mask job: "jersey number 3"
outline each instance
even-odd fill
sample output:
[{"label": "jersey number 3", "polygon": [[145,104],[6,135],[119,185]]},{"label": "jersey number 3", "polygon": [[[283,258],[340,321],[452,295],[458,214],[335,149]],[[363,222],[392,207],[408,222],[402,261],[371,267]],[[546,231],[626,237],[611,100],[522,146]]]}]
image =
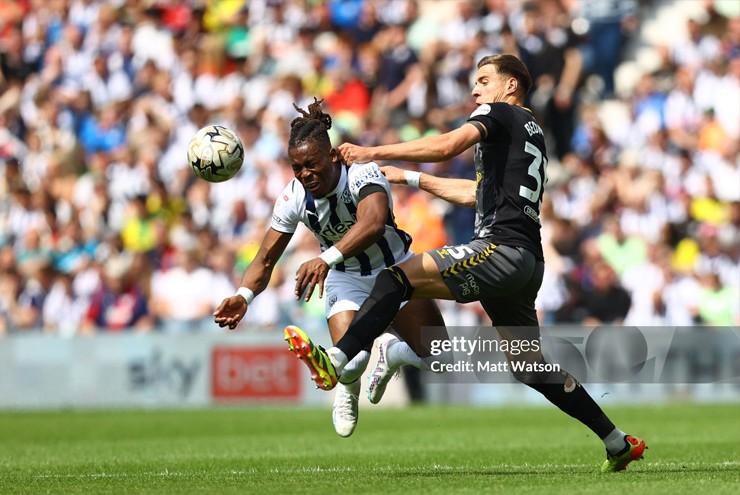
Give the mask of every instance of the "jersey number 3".
[{"label": "jersey number 3", "polygon": [[546,174],[547,158],[543,156],[541,151],[534,145],[528,141],[525,144],[525,152],[535,157],[527,169],[528,174],[534,178],[536,182],[536,189],[533,190],[523,185],[519,188],[519,195],[527,199],[533,203],[537,204],[538,210],[541,204],[544,191],[544,184],[546,181]]}]

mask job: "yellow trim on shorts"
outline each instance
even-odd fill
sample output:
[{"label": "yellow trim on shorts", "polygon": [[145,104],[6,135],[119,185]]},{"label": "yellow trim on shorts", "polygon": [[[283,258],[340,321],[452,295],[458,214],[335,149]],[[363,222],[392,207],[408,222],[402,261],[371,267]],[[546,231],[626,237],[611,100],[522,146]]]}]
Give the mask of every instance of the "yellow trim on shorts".
[{"label": "yellow trim on shorts", "polygon": [[441,272],[442,277],[445,278],[456,275],[463,270],[469,269],[485,261],[494,251],[497,246],[495,244],[491,243],[481,252],[469,258],[457,263]]}]

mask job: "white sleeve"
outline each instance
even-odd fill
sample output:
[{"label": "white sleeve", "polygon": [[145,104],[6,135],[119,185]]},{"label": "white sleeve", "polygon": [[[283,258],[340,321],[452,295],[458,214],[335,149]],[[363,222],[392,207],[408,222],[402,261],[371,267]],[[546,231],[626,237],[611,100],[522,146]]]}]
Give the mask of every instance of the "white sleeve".
[{"label": "white sleeve", "polygon": [[390,194],[390,187],[387,180],[380,170],[377,164],[372,162],[361,164],[355,164],[348,170],[348,180],[352,196],[358,198],[360,190],[364,187],[370,184],[376,184],[382,186],[386,192]]},{"label": "white sleeve", "polygon": [[276,200],[270,225],[271,228],[279,232],[292,234],[296,230],[298,223],[300,223],[298,207],[300,197],[299,190],[302,191],[302,187],[298,186],[293,179],[280,194]]}]

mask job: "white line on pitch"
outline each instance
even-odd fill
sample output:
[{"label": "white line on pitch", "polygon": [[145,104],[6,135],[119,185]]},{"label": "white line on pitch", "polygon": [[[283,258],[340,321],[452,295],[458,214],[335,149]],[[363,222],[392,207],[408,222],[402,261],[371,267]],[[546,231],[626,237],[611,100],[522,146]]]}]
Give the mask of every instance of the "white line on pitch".
[{"label": "white line on pitch", "polygon": [[[457,466],[445,465],[419,466],[384,466],[365,468],[358,468],[345,466],[321,467],[275,468],[265,470],[257,468],[227,471],[231,475],[250,475],[263,473],[282,474],[321,473],[382,472],[422,471],[430,468],[440,471],[468,471],[474,469],[478,471],[502,469],[525,469],[533,471],[556,468],[562,469],[583,468],[594,468],[595,464],[557,464],[553,463],[537,464],[526,464],[500,464],[488,466]],[[173,472],[166,470],[157,472],[119,473],[43,474],[36,475],[35,478],[49,478],[53,479],[68,478],[122,478],[145,477],[183,477],[194,476],[202,474],[198,472]],[[725,461],[718,463],[688,462],[672,462],[655,461],[641,463],[642,466],[669,467],[682,467],[719,466],[723,467],[740,466],[740,461]]]}]

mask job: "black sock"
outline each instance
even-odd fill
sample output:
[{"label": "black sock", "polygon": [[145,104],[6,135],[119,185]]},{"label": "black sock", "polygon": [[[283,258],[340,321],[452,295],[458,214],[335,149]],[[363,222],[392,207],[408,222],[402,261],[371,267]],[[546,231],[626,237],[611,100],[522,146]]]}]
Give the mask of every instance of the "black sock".
[{"label": "black sock", "polygon": [[528,374],[521,374],[515,373],[516,378],[539,392],[560,409],[567,414],[581,422],[594,432],[600,439],[604,439],[608,434],[614,430],[615,426],[604,413],[598,405],[578,381],[564,370],[559,371],[543,372]]},{"label": "black sock", "polygon": [[397,267],[391,267],[382,271],[377,277],[369,296],[361,306],[344,336],[335,344],[347,357],[348,361],[382,334],[392,322],[399,310],[401,303],[410,299],[413,289],[403,271]]}]

